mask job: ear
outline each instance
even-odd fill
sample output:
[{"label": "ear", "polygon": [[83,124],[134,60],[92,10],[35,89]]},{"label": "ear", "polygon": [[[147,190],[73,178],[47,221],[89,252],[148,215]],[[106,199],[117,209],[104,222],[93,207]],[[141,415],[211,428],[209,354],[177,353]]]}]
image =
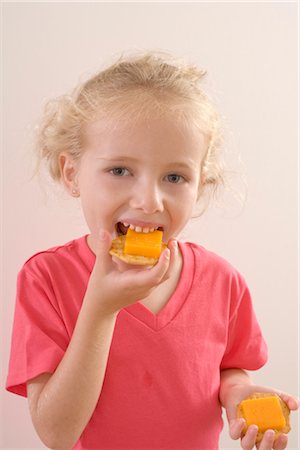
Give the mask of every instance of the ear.
[{"label": "ear", "polygon": [[77,182],[78,165],[78,161],[75,161],[71,155],[66,152],[62,152],[59,156],[59,164],[61,176],[62,181],[67,191],[71,196],[79,198],[80,194]]}]

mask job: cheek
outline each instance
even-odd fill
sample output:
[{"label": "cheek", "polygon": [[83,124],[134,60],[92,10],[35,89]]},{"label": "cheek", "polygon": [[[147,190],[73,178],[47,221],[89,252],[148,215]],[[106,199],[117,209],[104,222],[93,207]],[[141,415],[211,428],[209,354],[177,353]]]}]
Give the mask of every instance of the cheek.
[{"label": "cheek", "polygon": [[176,203],[181,205],[185,210],[188,209],[188,210],[193,208],[197,201],[198,195],[198,184],[194,183],[193,184],[187,185],[182,189],[180,189],[176,192],[175,196],[176,200]]},{"label": "cheek", "polygon": [[92,180],[81,187],[80,193],[81,207],[86,220],[90,227],[94,223],[99,221],[102,217],[107,215],[112,206],[112,197],[109,192],[102,188],[96,183],[94,184]]},{"label": "cheek", "polygon": [[197,192],[193,189],[186,189],[179,192],[175,194],[177,195],[173,195],[172,202],[172,208],[173,218],[176,222],[186,224],[189,220],[192,217],[197,200]]}]

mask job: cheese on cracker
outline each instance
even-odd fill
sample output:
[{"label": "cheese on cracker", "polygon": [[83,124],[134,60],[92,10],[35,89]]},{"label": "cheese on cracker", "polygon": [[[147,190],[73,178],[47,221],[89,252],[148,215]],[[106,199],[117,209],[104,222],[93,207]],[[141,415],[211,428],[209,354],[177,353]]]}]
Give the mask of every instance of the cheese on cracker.
[{"label": "cheese on cracker", "polygon": [[162,240],[163,232],[158,230],[149,233],[135,232],[134,230],[128,229],[127,234],[118,237],[112,241],[112,245],[109,253],[114,256],[127,263],[127,264],[136,265],[152,266],[157,263],[161,253],[167,246]]},{"label": "cheese on cracker", "polygon": [[162,246],[162,240],[163,232],[159,230],[147,233],[139,232],[133,231],[135,230],[128,229],[125,240],[124,251],[124,255],[137,255],[141,256],[159,258],[161,252]]},{"label": "cheese on cracker", "polygon": [[287,433],[290,431],[289,416],[290,412],[288,407],[286,404],[278,395],[269,393],[255,393],[250,397],[242,401],[238,406],[237,413],[237,417],[245,419],[246,423],[243,432],[245,433],[250,425],[258,425],[258,430],[257,443],[261,440],[265,431],[272,428],[277,436],[282,433]]}]

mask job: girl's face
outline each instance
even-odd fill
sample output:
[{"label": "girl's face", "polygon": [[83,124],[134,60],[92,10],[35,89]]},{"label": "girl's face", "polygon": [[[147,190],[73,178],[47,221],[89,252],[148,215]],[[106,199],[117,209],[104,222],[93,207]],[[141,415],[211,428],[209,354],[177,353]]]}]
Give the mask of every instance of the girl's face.
[{"label": "girl's face", "polygon": [[[95,238],[101,228],[110,232],[114,239],[119,233],[125,233],[129,224],[136,227],[138,231],[146,232],[150,230],[159,228],[163,229],[165,242],[179,233],[191,217],[198,195],[201,162],[205,151],[205,138],[198,132],[188,131],[175,125],[174,120],[161,118],[147,122],[140,119],[134,126],[116,123],[111,124],[104,119],[86,126],[84,138],[84,151],[73,180],[76,178],[84,215],[90,231],[89,244],[93,250],[95,246]],[[71,162],[64,166],[70,168]]]}]

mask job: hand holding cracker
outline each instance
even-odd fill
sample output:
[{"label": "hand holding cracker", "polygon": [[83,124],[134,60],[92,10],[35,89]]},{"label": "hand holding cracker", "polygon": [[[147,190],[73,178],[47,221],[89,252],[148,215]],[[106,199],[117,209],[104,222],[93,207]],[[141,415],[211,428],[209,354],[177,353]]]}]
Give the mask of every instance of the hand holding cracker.
[{"label": "hand holding cracker", "polygon": [[240,402],[237,408],[237,417],[245,420],[243,431],[244,436],[251,425],[255,425],[258,429],[256,440],[256,443],[260,442],[263,438],[264,433],[268,430],[273,430],[276,439],[279,435],[288,433],[291,429],[290,424],[290,410],[288,406],[280,397],[280,396],[274,393],[255,393]]},{"label": "hand holding cracker", "polygon": [[165,248],[157,262],[152,268],[143,270],[142,268],[131,268],[121,272],[112,259],[109,253],[112,241],[111,237],[107,231],[101,231],[96,244],[96,261],[92,272],[90,278],[86,295],[91,303],[96,313],[105,314],[110,314],[115,313],[128,306],[148,296],[153,289],[167,279],[176,256],[177,250],[173,242],[170,243],[170,248]]},{"label": "hand holding cracker", "polygon": [[[288,433],[290,429],[289,412],[299,408],[299,403],[294,397],[269,388],[250,384],[233,386],[226,407],[226,411],[229,424],[229,431],[231,438],[235,440],[240,439],[241,444],[241,448],[249,450],[256,447],[262,450],[282,450],[286,448],[288,441]],[[250,401],[257,399],[265,399],[269,399],[264,405],[264,401],[261,405],[255,404],[253,409],[250,403],[250,408],[246,414],[244,406]],[[252,420],[252,412],[259,419],[256,424]]]}]

